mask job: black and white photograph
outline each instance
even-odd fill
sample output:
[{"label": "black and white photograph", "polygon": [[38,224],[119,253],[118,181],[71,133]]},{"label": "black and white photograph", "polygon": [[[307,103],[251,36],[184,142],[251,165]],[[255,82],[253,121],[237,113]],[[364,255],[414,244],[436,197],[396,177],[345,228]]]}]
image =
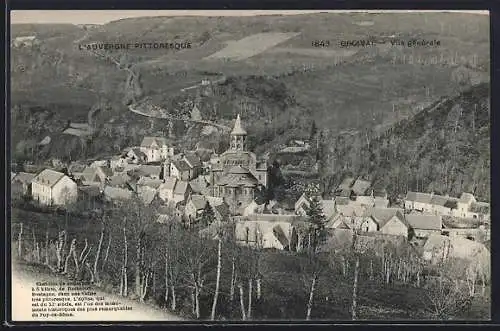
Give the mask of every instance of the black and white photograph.
[{"label": "black and white photograph", "polygon": [[11,310],[13,322],[118,322],[167,321],[211,323],[293,321],[369,322],[420,321],[489,321],[491,317],[490,194],[490,18],[489,11],[355,10],[14,10],[10,12],[10,170],[10,216]]}]

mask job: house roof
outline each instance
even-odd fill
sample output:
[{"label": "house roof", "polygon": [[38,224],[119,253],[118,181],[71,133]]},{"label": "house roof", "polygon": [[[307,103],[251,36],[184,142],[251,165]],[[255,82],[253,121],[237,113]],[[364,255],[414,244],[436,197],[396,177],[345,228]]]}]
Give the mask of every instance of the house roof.
[{"label": "house roof", "polygon": [[42,185],[52,187],[60,180],[65,176],[63,173],[59,172],[49,169],[45,169],[33,178],[32,182],[35,182]]},{"label": "house roof", "polygon": [[419,229],[424,230],[441,230],[442,226],[442,217],[435,215],[413,214],[406,215],[406,219],[412,228],[419,230]]},{"label": "house roof", "polygon": [[137,156],[137,157],[142,159],[146,159],[146,154],[143,152],[138,148],[133,148],[129,151],[133,153]]},{"label": "house roof", "polygon": [[463,192],[465,193],[462,193],[458,201],[458,202],[463,203],[469,203],[473,201],[474,200],[474,196],[472,194]]},{"label": "house roof", "polygon": [[407,224],[404,217],[403,210],[398,208],[370,208],[364,211],[363,216],[368,217],[372,217],[376,221],[380,229],[391,219],[396,215],[403,223]]},{"label": "house roof", "polygon": [[411,201],[430,204],[431,203],[432,195],[427,193],[413,192],[409,191],[406,196],[406,200]]},{"label": "house roof", "polygon": [[178,180],[175,186],[174,193],[175,194],[185,194],[189,186],[189,183],[185,181]]},{"label": "house roof", "polygon": [[231,135],[246,135],[247,133],[243,128],[241,123],[241,119],[239,114],[238,114],[236,119],[235,124],[232,131],[231,130]]},{"label": "house roof", "polygon": [[372,182],[364,180],[358,178],[354,183],[351,189],[357,195],[364,195],[366,191],[370,188]]},{"label": "house roof", "polygon": [[97,171],[97,169],[89,166],[90,167],[86,167],[81,174],[81,177],[86,181],[93,181]]},{"label": "house roof", "polygon": [[140,199],[147,205],[151,204],[155,197],[156,197],[157,191],[154,189],[147,186],[142,186],[138,188],[138,194]]},{"label": "house roof", "polygon": [[153,176],[151,175],[159,176],[162,170],[162,168],[161,166],[151,165],[142,165],[136,170],[138,170],[138,174],[142,176]]},{"label": "house roof", "polygon": [[180,171],[188,171],[192,168],[183,160],[178,161],[172,162],[173,165]]},{"label": "house roof", "polygon": [[184,157],[185,161],[193,167],[199,167],[202,165],[200,159],[198,155],[194,153],[187,153]]},{"label": "house roof", "polygon": [[163,182],[162,180],[158,179],[154,179],[142,177],[139,180],[137,183],[138,185],[147,186],[154,189],[158,189]]},{"label": "house roof", "polygon": [[177,180],[177,178],[175,177],[170,176],[165,178],[165,182],[164,183],[160,185],[159,189],[162,190],[174,190]]},{"label": "house roof", "polygon": [[126,174],[116,174],[112,176],[111,176],[109,181],[109,185],[112,186],[122,186],[126,184],[130,179],[130,177]]},{"label": "house roof", "polygon": [[219,179],[217,183],[218,185],[232,187],[244,186],[249,187],[253,187],[258,185],[258,181],[252,174],[248,172],[249,173],[241,173],[239,174],[229,173]]},{"label": "house roof", "polygon": [[431,199],[431,204],[433,205],[444,206],[447,202],[449,200],[453,200],[449,197],[438,195],[433,195]]},{"label": "house roof", "polygon": [[160,147],[164,145],[167,145],[167,139],[164,137],[157,137],[147,136],[143,138],[143,139],[140,146],[143,147],[149,147],[154,143],[155,143]]},{"label": "house roof", "polygon": [[29,173],[25,172],[20,172],[11,179],[14,181],[18,181],[24,184],[29,184],[36,176],[36,174]]},{"label": "house roof", "polygon": [[197,210],[203,209],[205,206],[207,201],[205,197],[201,195],[192,195],[190,200]]},{"label": "house roof", "polygon": [[83,172],[85,170],[86,166],[86,165],[81,163],[75,162],[71,162],[68,168],[69,173],[70,172]]},{"label": "house roof", "polygon": [[322,200],[320,201],[323,213],[326,217],[327,219],[333,216],[336,212],[336,204],[334,200]]},{"label": "house roof", "polygon": [[194,192],[198,193],[202,193],[204,190],[208,185],[207,181],[206,180],[203,176],[200,176],[190,181],[189,183]]}]

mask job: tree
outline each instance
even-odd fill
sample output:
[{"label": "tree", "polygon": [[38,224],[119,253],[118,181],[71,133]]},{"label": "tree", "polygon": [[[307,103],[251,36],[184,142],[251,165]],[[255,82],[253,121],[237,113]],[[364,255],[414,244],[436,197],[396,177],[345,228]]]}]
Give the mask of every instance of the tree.
[{"label": "tree", "polygon": [[205,205],[204,209],[201,216],[201,224],[204,226],[208,226],[214,221],[215,217],[215,215],[212,207],[208,201],[207,201]]},{"label": "tree", "polygon": [[317,133],[317,127],[315,122],[313,119],[311,126],[310,137],[310,141],[312,141],[315,137]]},{"label": "tree", "polygon": [[310,246],[316,252],[318,248],[326,239],[326,235],[327,235],[325,227],[326,218],[323,212],[320,199],[318,195],[313,195],[310,199],[309,207],[307,208],[306,213],[310,225],[311,237],[312,235]]}]

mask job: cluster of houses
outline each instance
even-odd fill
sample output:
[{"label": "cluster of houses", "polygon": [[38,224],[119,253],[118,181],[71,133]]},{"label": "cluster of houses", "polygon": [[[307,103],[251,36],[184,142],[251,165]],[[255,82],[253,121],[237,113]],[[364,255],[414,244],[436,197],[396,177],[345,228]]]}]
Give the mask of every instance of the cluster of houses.
[{"label": "cluster of houses", "polygon": [[[41,205],[64,205],[76,201],[79,197],[98,196],[113,202],[125,202],[137,195],[146,206],[158,202],[158,222],[164,222],[172,216],[191,225],[199,221],[207,204],[212,207],[216,224],[231,224],[236,241],[242,245],[289,250],[301,250],[307,240],[307,211],[315,194],[310,191],[304,193],[296,202],[293,209],[284,208],[274,201],[264,202],[259,200],[258,192],[267,187],[267,162],[246,149],[247,133],[238,114],[231,134],[229,149],[218,156],[214,150],[199,148],[193,151],[179,152],[165,137],[144,137],[140,146],[129,148],[119,155],[103,160],[96,160],[88,163],[72,162],[64,173],[50,169],[46,169],[36,174],[24,172],[12,175],[12,194],[29,195]],[[333,197],[325,200],[318,196],[326,222],[326,228],[330,233],[339,232],[379,235],[409,239],[426,239],[435,235],[446,235],[450,237],[461,237],[474,240],[481,235],[489,237],[489,229],[484,227],[452,227],[448,219],[472,220],[489,226],[490,208],[489,203],[477,201],[471,193],[464,193],[457,198],[430,193],[408,192],[403,205],[398,207],[390,206],[386,191],[373,188],[371,182],[360,178],[344,178]]]}]

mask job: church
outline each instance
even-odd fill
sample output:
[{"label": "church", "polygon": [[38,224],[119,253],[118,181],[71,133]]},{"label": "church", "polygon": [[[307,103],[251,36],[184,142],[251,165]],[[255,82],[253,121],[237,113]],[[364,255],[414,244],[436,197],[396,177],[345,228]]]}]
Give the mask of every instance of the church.
[{"label": "church", "polygon": [[212,193],[214,197],[224,198],[230,208],[231,214],[236,215],[241,213],[241,211],[253,201],[258,190],[267,186],[267,165],[266,161],[258,161],[256,155],[252,152],[246,150],[246,144],[247,132],[243,127],[241,122],[240,115],[238,115],[233,129],[230,135],[230,148],[222,154],[220,156],[216,164],[213,165],[210,174]]}]

